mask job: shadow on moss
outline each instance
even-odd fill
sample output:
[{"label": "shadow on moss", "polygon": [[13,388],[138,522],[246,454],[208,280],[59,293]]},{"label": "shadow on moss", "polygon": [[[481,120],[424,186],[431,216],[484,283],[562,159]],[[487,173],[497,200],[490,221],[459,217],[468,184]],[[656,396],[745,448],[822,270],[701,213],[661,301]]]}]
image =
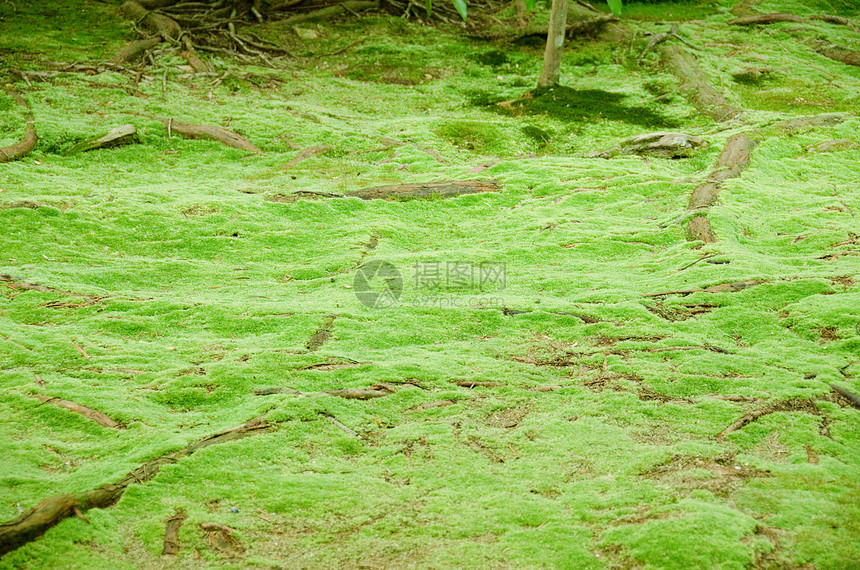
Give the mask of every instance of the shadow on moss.
[{"label": "shadow on moss", "polygon": [[499,113],[511,115],[543,115],[569,122],[597,122],[601,120],[618,121],[650,128],[675,128],[679,126],[678,122],[653,111],[647,107],[622,104],[627,95],[607,91],[590,89],[580,90],[562,86],[536,88],[524,98],[507,103],[494,99],[490,93],[472,93],[471,102],[477,106],[487,106]]}]

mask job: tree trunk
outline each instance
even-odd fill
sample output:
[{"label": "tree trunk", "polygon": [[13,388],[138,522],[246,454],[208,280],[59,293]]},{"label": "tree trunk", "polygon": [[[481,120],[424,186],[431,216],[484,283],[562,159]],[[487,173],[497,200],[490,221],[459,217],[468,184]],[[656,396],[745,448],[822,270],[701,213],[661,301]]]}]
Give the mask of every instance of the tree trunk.
[{"label": "tree trunk", "polygon": [[557,84],[560,78],[560,71],[561,59],[566,32],[566,24],[568,8],[568,0],[553,0],[542,72],[539,83],[539,88]]}]

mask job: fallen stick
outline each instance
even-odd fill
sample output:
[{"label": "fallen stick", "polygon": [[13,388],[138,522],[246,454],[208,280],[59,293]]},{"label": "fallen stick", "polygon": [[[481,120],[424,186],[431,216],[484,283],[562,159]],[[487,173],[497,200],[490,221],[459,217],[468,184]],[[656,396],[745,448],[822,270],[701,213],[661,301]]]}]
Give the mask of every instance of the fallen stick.
[{"label": "fallen stick", "polygon": [[239,426],[216,433],[191,444],[181,450],[160,456],[147,462],[116,482],[103,485],[97,488],[78,493],[57,495],[44,500],[12,521],[0,524],[0,557],[37,538],[66,518],[93,508],[109,508],[118,502],[129,485],[136,483],[144,484],[154,478],[162,465],[175,462],[203,448],[239,439],[267,430],[274,427],[259,416]]},{"label": "fallen stick", "polygon": [[20,142],[4,147],[0,148],[0,163],[10,162],[21,158],[34,149],[38,141],[38,137],[35,130],[35,120],[29,105],[16,91],[7,90],[6,93],[10,97],[20,106],[26,109],[25,119],[26,123],[24,138]]},{"label": "fallen stick", "polygon": [[113,429],[123,429],[126,427],[105,414],[94,409],[66,400],[55,397],[51,397],[39,394],[31,396],[41,402],[64,408],[84,416],[102,426]]}]

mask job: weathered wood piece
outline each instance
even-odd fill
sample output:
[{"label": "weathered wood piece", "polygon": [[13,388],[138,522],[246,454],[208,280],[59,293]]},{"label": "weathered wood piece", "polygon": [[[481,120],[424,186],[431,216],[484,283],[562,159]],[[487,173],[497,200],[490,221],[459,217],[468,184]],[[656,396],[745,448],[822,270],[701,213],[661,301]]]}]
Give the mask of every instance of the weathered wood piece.
[{"label": "weathered wood piece", "polygon": [[68,155],[99,149],[113,148],[127,145],[140,143],[141,140],[134,125],[128,124],[113,129],[103,136],[78,143],[65,153]]},{"label": "weathered wood piece", "polygon": [[674,158],[689,157],[699,150],[707,147],[707,143],[704,138],[681,133],[660,131],[660,132],[647,133],[625,139],[613,148],[588,154],[586,157],[593,158],[597,157],[606,159],[621,155],[638,155],[651,156],[659,158]]},{"label": "weathered wood piece", "polygon": [[206,125],[198,125],[171,118],[155,118],[165,126],[169,137],[174,132],[187,138],[192,139],[204,139],[216,141],[231,147],[252,152],[262,152],[262,150],[255,146],[244,137],[230,130],[221,127]]},{"label": "weathered wood piece", "polygon": [[22,158],[34,149],[38,141],[38,137],[35,130],[35,120],[29,105],[16,91],[7,90],[7,95],[13,99],[19,106],[23,107],[26,111],[25,117],[26,123],[24,138],[19,142],[5,147],[0,148],[0,163],[10,162]]},{"label": "weathered wood piece", "polygon": [[421,183],[385,185],[347,192],[344,196],[355,197],[367,200],[376,199],[399,200],[445,198],[455,197],[461,195],[488,192],[499,192],[501,188],[500,183],[495,180],[456,180],[450,181]]},{"label": "weathered wood piece", "polygon": [[84,416],[102,426],[113,429],[124,429],[125,426],[99,411],[77,403],[55,397],[51,397],[39,394],[31,396],[41,402],[64,408]]},{"label": "weathered wood piece", "polygon": [[719,122],[727,121],[741,114],[741,110],[730,105],[725,98],[710,85],[707,77],[698,64],[694,56],[679,46],[665,46],[660,49],[661,59],[670,72],[681,80],[680,90],[687,96],[692,104],[703,114]]},{"label": "weathered wood piece", "polygon": [[203,448],[247,437],[270,429],[272,425],[259,417],[238,426],[217,433],[197,441],[178,451],[166,454],[149,461],[117,481],[80,493],[59,495],[47,498],[15,519],[0,525],[0,556],[12,551],[29,542],[33,541],[64,519],[74,515],[82,516],[82,513],[91,508],[107,508],[113,506],[121,497],[129,485],[146,483],[155,477],[162,465],[173,463]]},{"label": "weathered wood piece", "polygon": [[713,243],[717,238],[711,227],[706,215],[708,210],[716,203],[721,185],[726,179],[738,177],[744,168],[749,164],[752,151],[759,142],[742,133],[738,133],[729,138],[713,170],[708,177],[707,181],[694,189],[689,200],[687,212],[698,214],[688,221],[688,232],[690,239]]}]

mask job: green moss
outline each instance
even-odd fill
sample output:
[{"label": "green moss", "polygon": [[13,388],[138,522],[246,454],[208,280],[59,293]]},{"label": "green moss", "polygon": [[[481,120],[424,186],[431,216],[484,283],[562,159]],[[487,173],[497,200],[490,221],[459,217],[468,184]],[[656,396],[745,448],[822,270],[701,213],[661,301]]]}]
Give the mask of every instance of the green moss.
[{"label": "green moss", "polygon": [[[833,396],[830,383],[859,393],[856,242],[858,151],[850,148],[824,153],[806,151],[826,139],[857,138],[858,120],[847,112],[836,123],[786,132],[777,123],[796,114],[855,108],[859,77],[848,66],[811,58],[806,35],[785,26],[747,31],[725,26],[730,2],[711,9],[705,4],[631,4],[640,43],[677,9],[702,20],[681,25],[681,34],[707,48],[695,54],[717,87],[747,111],[743,123],[715,124],[698,116],[666,73],[634,65],[636,51],[584,38],[565,52],[561,89],[539,91],[502,117],[490,105],[521,99],[540,74],[540,50],[474,42],[461,35],[382,15],[317,24],[318,40],[300,43],[284,20],[260,27],[261,37],[286,42],[297,57],[289,73],[247,65],[236,71],[278,75],[279,82],[181,77],[169,48],[155,60],[169,69],[166,93],[153,70],[139,79],[140,98],[116,88],[126,76],[63,74],[29,84],[7,75],[32,105],[41,142],[26,159],[5,164],[0,188],[0,367],[0,516],[7,522],[52,494],[81,492],[117,480],[152,458],[263,415],[273,428],[166,464],[146,485],[132,484],[117,505],[67,520],[0,561],[0,568],[132,568],[160,566],[165,522],[178,508],[187,512],[176,567],[658,568],[843,567],[857,561],[858,435],[856,411]],[[42,60],[106,59],[134,35],[107,4],[45,6],[17,2],[18,19],[0,2],[4,64],[38,71]],[[743,175],[725,182],[709,217],[719,239],[713,244],[688,243],[680,223],[691,191],[712,168],[729,135],[754,128],[761,141]],[[582,158],[632,135],[671,127],[708,138],[709,150],[685,160]],[[366,201],[324,196],[375,185],[475,178],[496,178],[503,191],[427,201]],[[355,270],[370,258],[392,262],[404,279],[400,306],[370,310],[355,297]],[[251,155],[208,141],[170,137],[152,115],[235,128],[266,152]],[[74,142],[128,122],[137,125],[144,144],[71,156],[60,154]],[[216,552],[199,527],[204,522],[227,525],[246,550],[234,558]],[[468,273],[487,263],[505,262],[505,284],[445,279],[449,262]],[[127,427],[107,429],[74,412],[31,397],[39,393],[99,409]],[[19,139],[24,123],[20,107],[0,95],[0,136],[6,145]],[[753,65],[793,70],[755,88],[733,82],[730,73]],[[715,437],[745,416],[791,400],[814,404],[764,414],[721,439]],[[358,401],[325,393],[345,388],[392,391],[384,397]],[[334,150],[283,169],[301,147],[328,143]],[[415,269],[436,262],[442,272],[439,288],[429,291]],[[687,292],[751,278],[762,283],[736,292]],[[815,32],[847,44],[850,30],[816,22]],[[801,3],[773,1],[758,9],[806,13]],[[67,38],[108,38],[94,53]],[[331,335],[311,353],[308,341],[325,325]],[[271,202],[270,197],[295,194],[296,202]],[[213,56],[221,72],[236,64]],[[255,395],[261,388],[284,388],[279,394]]]}]

